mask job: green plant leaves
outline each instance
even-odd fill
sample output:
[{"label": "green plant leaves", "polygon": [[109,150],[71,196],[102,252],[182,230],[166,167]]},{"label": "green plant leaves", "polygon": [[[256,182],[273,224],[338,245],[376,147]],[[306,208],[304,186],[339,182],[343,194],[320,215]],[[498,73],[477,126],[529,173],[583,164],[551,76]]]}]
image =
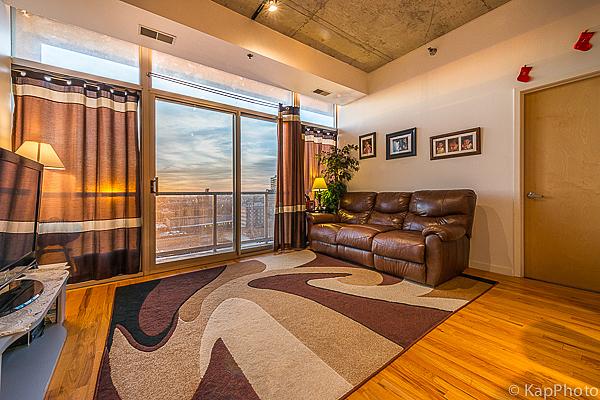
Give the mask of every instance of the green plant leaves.
[{"label": "green plant leaves", "polygon": [[337,212],[340,199],[347,190],[346,183],[352,179],[354,173],[359,170],[359,162],[354,154],[358,149],[358,145],[348,144],[341,148],[336,147],[330,151],[317,156],[318,161],[323,167],[323,176],[328,185],[328,189],[322,193],[321,200],[323,206],[330,212]]}]

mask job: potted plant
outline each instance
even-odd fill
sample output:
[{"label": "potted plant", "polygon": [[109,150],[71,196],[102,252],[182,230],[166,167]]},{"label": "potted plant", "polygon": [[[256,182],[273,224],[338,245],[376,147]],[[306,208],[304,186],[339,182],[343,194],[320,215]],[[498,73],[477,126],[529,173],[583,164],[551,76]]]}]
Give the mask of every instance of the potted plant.
[{"label": "potted plant", "polygon": [[327,190],[322,193],[321,198],[322,206],[329,212],[337,212],[340,199],[347,190],[347,184],[352,178],[354,173],[359,170],[359,162],[353,153],[358,150],[358,146],[353,144],[348,144],[341,148],[335,147],[330,151],[316,156],[322,167],[322,174],[327,184]]}]

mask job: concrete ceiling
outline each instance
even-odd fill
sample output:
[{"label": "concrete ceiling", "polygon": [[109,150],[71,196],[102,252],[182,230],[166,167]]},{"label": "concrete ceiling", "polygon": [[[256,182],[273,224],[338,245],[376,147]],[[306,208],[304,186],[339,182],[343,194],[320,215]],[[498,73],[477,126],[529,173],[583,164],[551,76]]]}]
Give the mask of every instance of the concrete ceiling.
[{"label": "concrete ceiling", "polygon": [[[262,24],[364,71],[370,72],[395,59],[455,29],[505,3],[510,0],[279,0],[279,9],[273,13],[264,9],[255,21]],[[238,13],[250,18],[263,0],[212,0]]]}]

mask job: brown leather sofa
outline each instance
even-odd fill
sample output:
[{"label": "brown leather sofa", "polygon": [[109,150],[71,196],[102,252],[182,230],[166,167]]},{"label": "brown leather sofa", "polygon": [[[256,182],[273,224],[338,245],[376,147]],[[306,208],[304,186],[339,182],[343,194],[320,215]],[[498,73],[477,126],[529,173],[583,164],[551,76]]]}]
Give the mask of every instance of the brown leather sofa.
[{"label": "brown leather sofa", "polygon": [[461,273],[468,265],[471,232],[477,195],[471,189],[454,190],[430,190],[411,192],[349,192],[344,195],[340,203],[340,209],[337,214],[308,214],[308,236],[311,250],[347,260],[391,274],[431,286],[436,286]]}]

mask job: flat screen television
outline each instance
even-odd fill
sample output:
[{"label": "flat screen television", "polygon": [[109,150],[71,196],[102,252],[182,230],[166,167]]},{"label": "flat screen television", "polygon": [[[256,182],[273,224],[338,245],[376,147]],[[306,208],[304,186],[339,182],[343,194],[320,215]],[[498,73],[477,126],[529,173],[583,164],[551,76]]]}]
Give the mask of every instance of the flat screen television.
[{"label": "flat screen television", "polygon": [[0,148],[0,291],[26,271],[36,265],[36,259],[35,255],[39,209],[43,169],[43,165],[4,149]]}]

